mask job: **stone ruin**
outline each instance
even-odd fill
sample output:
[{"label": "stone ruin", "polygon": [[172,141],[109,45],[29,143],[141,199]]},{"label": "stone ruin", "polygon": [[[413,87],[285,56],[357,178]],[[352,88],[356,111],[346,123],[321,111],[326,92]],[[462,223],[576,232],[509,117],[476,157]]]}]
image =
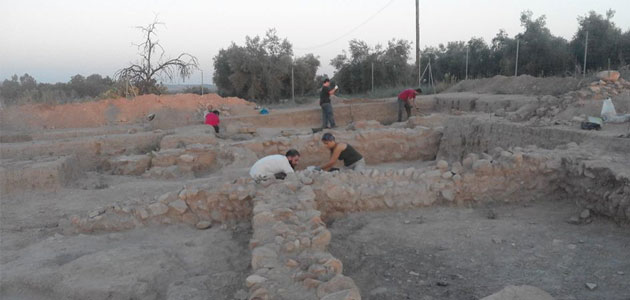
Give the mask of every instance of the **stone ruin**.
[{"label": "stone ruin", "polygon": [[[327,250],[333,236],[327,227],[327,221],[355,212],[420,209],[431,206],[464,206],[494,202],[526,202],[538,199],[550,201],[569,198],[590,214],[624,224],[630,222],[630,139],[603,132],[599,134],[573,129],[578,121],[561,115],[570,107],[585,107],[583,99],[604,92],[608,95],[628,95],[627,82],[597,83],[559,97],[459,93],[425,96],[419,101],[423,115],[395,124],[396,106],[392,99],[337,105],[335,113],[342,127],[331,131],[342,141],[350,143],[364,155],[369,169],[362,171],[325,172],[304,170],[305,166],[320,164],[328,155],[319,142],[322,133],[309,132],[319,121],[319,110],[315,108],[273,112],[268,116],[232,116],[224,120],[226,132],[216,136],[208,127],[197,125],[156,129],[133,127],[68,131],[49,131],[33,136],[14,134],[3,138],[2,149],[1,187],[3,196],[18,199],[30,191],[61,193],[73,189],[77,180],[97,174],[125,178],[134,182],[176,182],[177,188],[136,201],[114,201],[74,214],[64,216],[58,223],[66,235],[120,232],[143,227],[183,224],[199,229],[250,221],[252,230],[249,246],[251,255],[249,275],[242,279],[249,292],[242,299],[357,299],[366,298],[353,279],[344,274],[344,263]],[[299,171],[284,180],[274,180],[257,184],[247,176],[247,168],[262,156],[284,152],[294,147],[302,153]],[[263,128],[272,128],[273,134],[258,134]],[[581,223],[587,217],[571,220]],[[11,284],[10,277],[3,285]],[[623,124],[615,129],[623,131]]]}]

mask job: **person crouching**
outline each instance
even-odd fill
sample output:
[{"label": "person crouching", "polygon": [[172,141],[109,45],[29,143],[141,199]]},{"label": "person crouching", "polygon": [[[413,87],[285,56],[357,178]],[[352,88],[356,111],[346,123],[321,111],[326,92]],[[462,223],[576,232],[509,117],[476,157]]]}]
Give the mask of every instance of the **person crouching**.
[{"label": "person crouching", "polygon": [[345,143],[339,143],[335,141],[335,137],[330,133],[325,133],[322,137],[322,141],[326,148],[330,150],[331,155],[329,161],[324,165],[320,168],[327,171],[334,166],[337,160],[342,160],[344,164],[344,168],[357,171],[361,171],[365,169],[365,161],[362,155],[353,147],[349,144]]},{"label": "person crouching", "polygon": [[288,174],[293,173],[295,168],[298,165],[300,154],[296,149],[289,149],[285,155],[270,155],[262,158],[253,165],[250,170],[250,176],[258,183],[265,180],[273,178],[280,179],[285,179]]}]

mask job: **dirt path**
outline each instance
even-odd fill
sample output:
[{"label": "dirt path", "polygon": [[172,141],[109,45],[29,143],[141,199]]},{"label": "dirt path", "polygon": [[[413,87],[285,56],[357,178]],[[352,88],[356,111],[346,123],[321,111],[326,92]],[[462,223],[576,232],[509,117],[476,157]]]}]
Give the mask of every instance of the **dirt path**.
[{"label": "dirt path", "polygon": [[[344,262],[344,273],[353,278],[361,290],[364,299],[479,299],[493,293],[510,284],[519,285],[526,284],[536,286],[548,292],[557,299],[630,299],[630,238],[628,225],[620,227],[610,221],[596,218],[589,225],[571,225],[565,221],[570,217],[580,213],[571,202],[546,202],[542,200],[534,203],[502,205],[491,208],[484,207],[472,208],[435,207],[403,212],[356,213],[336,221],[329,227],[333,235],[331,253]],[[597,284],[597,288],[591,291],[584,286],[586,282]],[[497,219],[490,219],[489,214],[495,214]]]}]

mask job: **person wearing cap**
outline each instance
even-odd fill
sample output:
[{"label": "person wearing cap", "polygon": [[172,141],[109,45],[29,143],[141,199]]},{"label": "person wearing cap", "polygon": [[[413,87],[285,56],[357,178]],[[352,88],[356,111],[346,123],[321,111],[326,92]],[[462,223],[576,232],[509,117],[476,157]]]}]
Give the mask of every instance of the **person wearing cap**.
[{"label": "person wearing cap", "polygon": [[365,170],[365,161],[361,154],[353,147],[349,144],[345,143],[337,143],[334,136],[330,133],[325,133],[322,137],[322,141],[325,146],[331,152],[330,159],[326,164],[320,167],[323,170],[328,170],[333,167],[337,160],[342,160],[344,164],[344,168],[357,171]]},{"label": "person wearing cap", "polygon": [[[330,96],[335,94],[334,93],[338,90],[338,85],[333,88],[330,87],[330,80],[325,78],[320,94],[320,106],[322,110],[322,116],[323,124],[322,128],[335,128],[336,126],[334,119],[332,106]],[[327,125],[330,124],[330,127]]]},{"label": "person wearing cap", "polygon": [[415,106],[415,99],[416,95],[422,94],[422,90],[419,88],[415,89],[407,89],[401,92],[398,96],[397,103],[398,101],[398,122],[402,122],[402,114],[403,106],[406,111],[408,120],[411,115],[411,111],[412,105],[410,102],[414,101],[413,106]]},{"label": "person wearing cap", "polygon": [[277,179],[283,179],[288,175],[286,174],[294,173],[294,168],[298,165],[300,154],[296,149],[289,149],[285,155],[270,155],[262,158],[253,165],[250,170],[250,176],[257,182],[269,179],[273,177]]}]

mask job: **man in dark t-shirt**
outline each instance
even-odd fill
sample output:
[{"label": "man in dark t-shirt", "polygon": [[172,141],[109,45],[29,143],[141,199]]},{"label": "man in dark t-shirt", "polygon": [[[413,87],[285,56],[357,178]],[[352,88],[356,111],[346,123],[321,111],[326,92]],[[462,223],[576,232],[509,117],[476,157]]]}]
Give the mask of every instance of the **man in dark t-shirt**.
[{"label": "man in dark t-shirt", "polygon": [[[320,106],[322,109],[322,114],[323,124],[322,128],[332,128],[336,127],[334,119],[330,96],[334,94],[339,87],[331,88],[330,85],[330,80],[325,78],[320,94]],[[327,125],[330,124],[330,127]]]}]

